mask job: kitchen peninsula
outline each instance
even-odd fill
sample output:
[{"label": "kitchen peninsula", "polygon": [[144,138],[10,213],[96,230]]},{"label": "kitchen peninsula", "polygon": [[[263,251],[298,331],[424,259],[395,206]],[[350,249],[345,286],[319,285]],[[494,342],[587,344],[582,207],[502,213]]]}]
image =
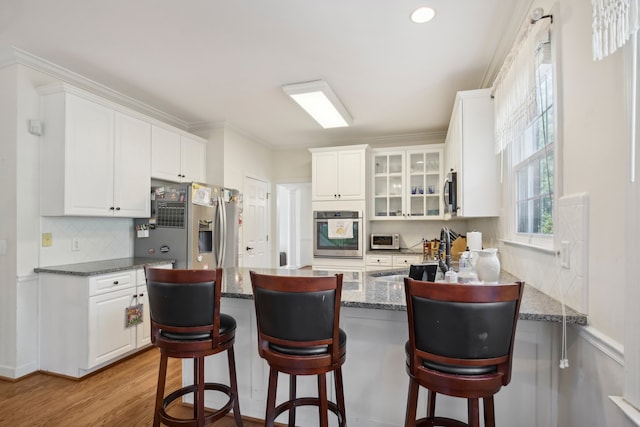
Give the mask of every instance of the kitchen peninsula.
[{"label": "kitchen peninsula", "polygon": [[[396,270],[361,272],[344,272],[342,298],[341,327],[348,335],[347,360],[343,369],[347,417],[350,426],[384,427],[396,427],[404,423],[408,377],[405,368],[404,346],[408,338],[403,280],[408,270]],[[538,426],[545,425],[552,426],[557,408],[557,389],[558,363],[560,355],[563,312],[561,303],[525,284],[516,336],[512,382],[495,396],[496,418],[500,425]],[[244,416],[264,418],[268,368],[258,356],[255,319],[249,270],[264,274],[308,276],[333,274],[336,272],[304,270],[231,268],[224,270],[222,312],[234,316],[238,324],[235,344],[241,411]],[[438,411],[445,415],[464,420],[466,412],[466,400],[439,396]],[[207,380],[225,380],[225,358],[208,358],[206,372]],[[314,378],[300,378],[298,394],[316,395]],[[587,324],[587,317],[566,307],[566,322],[582,325]],[[302,408],[298,414],[300,425],[309,425],[317,414],[312,409]],[[278,401],[285,400],[287,391],[286,380],[280,380]],[[419,413],[425,413],[426,393],[422,390],[419,402]],[[185,383],[192,381],[192,369],[185,367],[183,377]],[[503,271],[500,281],[506,283],[517,279]]]}]

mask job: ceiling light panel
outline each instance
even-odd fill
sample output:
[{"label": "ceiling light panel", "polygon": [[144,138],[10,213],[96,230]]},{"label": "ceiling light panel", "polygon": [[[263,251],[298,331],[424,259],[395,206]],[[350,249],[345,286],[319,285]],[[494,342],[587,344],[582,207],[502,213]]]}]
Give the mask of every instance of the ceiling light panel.
[{"label": "ceiling light panel", "polygon": [[348,112],[327,83],[322,80],[286,85],[281,88],[324,128],[346,127],[352,123],[352,119]]}]

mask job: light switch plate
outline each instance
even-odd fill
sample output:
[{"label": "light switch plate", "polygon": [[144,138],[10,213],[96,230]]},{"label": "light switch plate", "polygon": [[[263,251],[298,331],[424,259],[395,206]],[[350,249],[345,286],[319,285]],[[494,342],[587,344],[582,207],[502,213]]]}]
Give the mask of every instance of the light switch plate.
[{"label": "light switch plate", "polygon": [[30,133],[37,136],[41,136],[43,132],[43,128],[42,121],[38,120],[32,120],[34,119],[30,120],[29,121],[29,133]]},{"label": "light switch plate", "polygon": [[52,233],[42,233],[42,247],[51,247],[52,245]]}]

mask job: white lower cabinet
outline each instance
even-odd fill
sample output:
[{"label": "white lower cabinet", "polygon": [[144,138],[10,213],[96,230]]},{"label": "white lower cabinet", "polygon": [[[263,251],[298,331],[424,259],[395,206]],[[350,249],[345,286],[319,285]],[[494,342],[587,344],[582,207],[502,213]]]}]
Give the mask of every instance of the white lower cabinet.
[{"label": "white lower cabinet", "polygon": [[423,257],[420,253],[415,255],[411,254],[405,254],[401,255],[393,255],[393,268],[400,267],[404,267],[409,268],[413,264],[418,264],[422,263]]},{"label": "white lower cabinet", "polygon": [[370,271],[375,270],[381,270],[388,269],[392,268],[393,259],[391,255],[366,255],[366,270]]},{"label": "white lower cabinet", "polygon": [[[147,292],[143,269],[133,269],[114,273],[92,276],[79,276],[67,274],[40,273],[41,300],[40,321],[41,338],[40,343],[40,369],[46,371],[77,378],[83,376],[144,347],[150,345],[150,321]],[[142,303],[143,322],[137,325],[127,326],[127,308]],[[155,267],[158,268],[171,268],[171,264]]]},{"label": "white lower cabinet", "polygon": [[416,254],[386,255],[371,254],[366,255],[366,270],[370,271],[397,268],[408,268],[413,264],[418,264],[422,263],[422,254]]},{"label": "white lower cabinet", "polygon": [[90,297],[88,305],[89,335],[87,364],[80,368],[89,369],[109,361],[121,355],[136,349],[136,332],[137,326],[131,327],[126,327],[125,316],[125,309],[135,303],[135,287],[113,292]]}]

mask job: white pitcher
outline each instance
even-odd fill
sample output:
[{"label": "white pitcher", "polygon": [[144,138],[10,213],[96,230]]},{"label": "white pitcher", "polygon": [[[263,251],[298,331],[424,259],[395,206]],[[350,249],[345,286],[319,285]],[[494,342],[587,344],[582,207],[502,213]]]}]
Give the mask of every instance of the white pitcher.
[{"label": "white pitcher", "polygon": [[488,248],[486,249],[473,251],[478,253],[478,258],[475,267],[479,279],[487,283],[498,283],[500,272],[500,262],[497,256],[497,248]]}]

